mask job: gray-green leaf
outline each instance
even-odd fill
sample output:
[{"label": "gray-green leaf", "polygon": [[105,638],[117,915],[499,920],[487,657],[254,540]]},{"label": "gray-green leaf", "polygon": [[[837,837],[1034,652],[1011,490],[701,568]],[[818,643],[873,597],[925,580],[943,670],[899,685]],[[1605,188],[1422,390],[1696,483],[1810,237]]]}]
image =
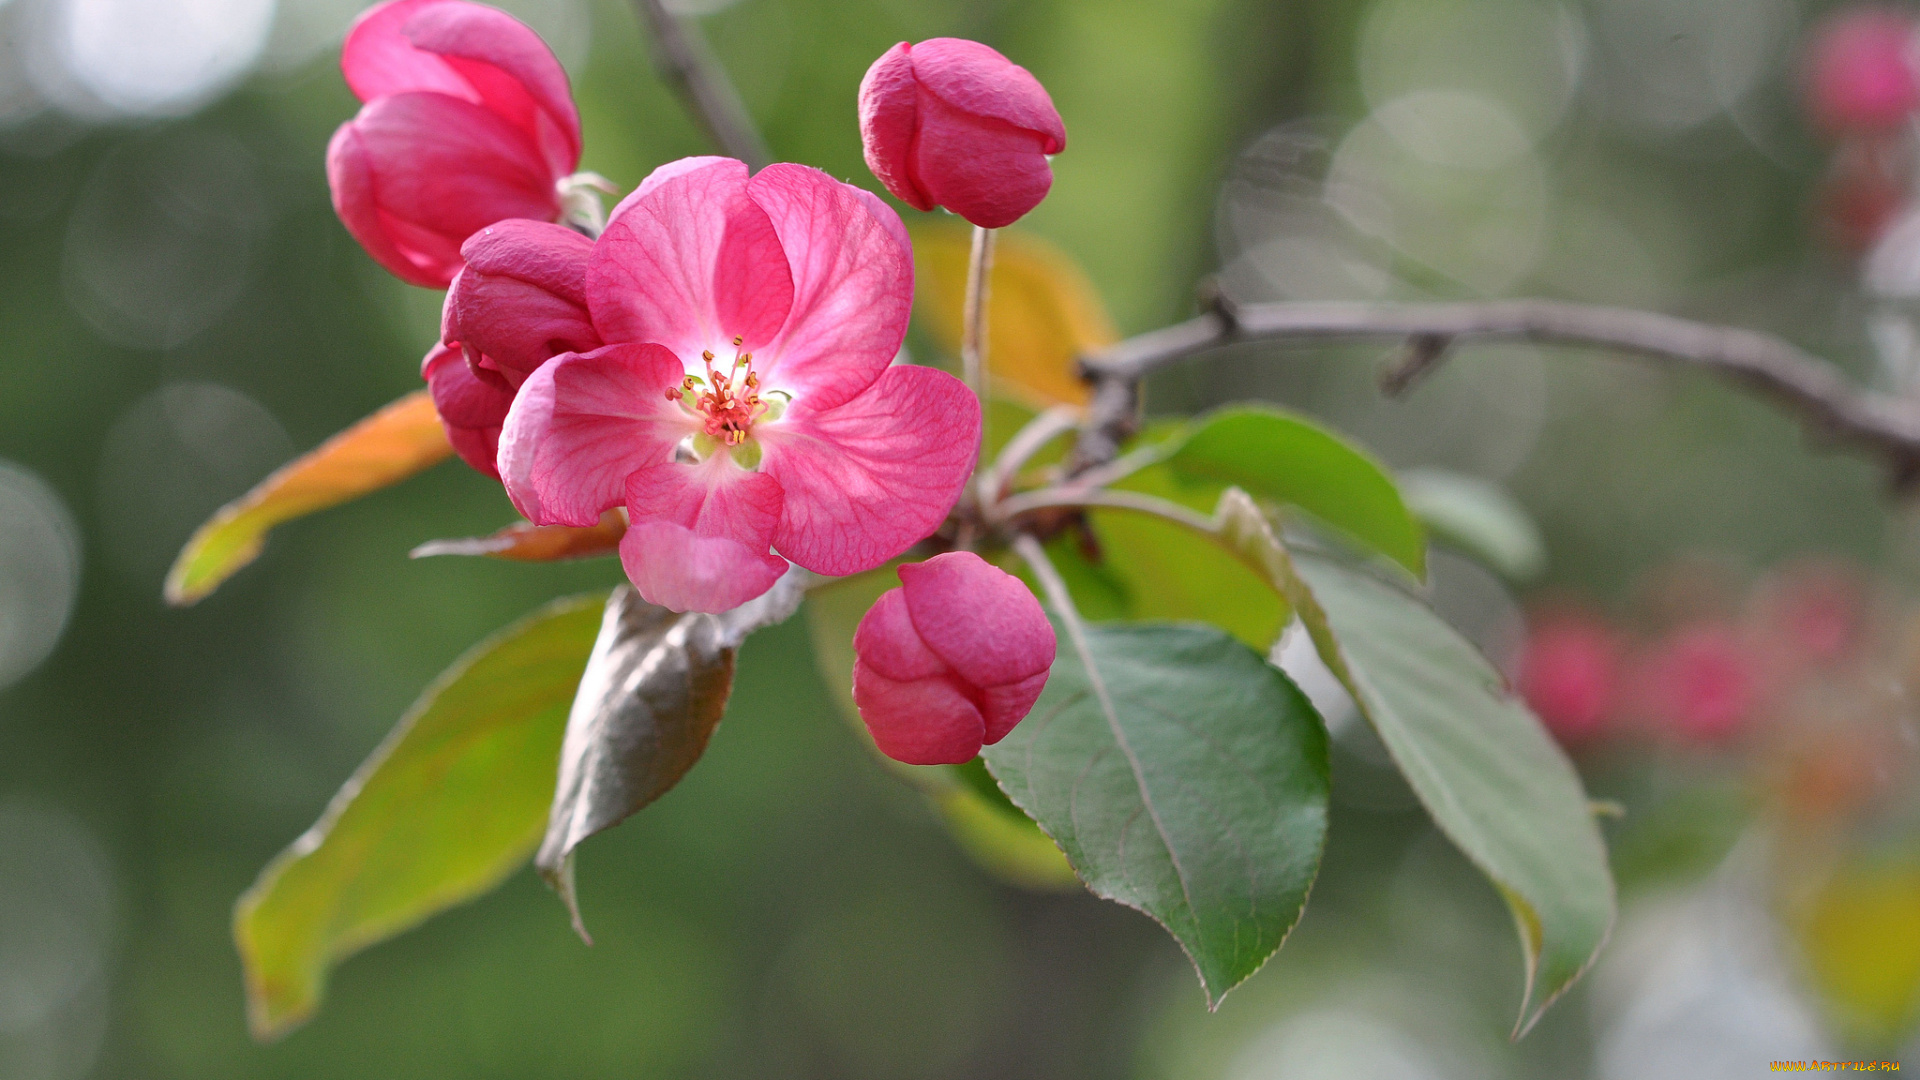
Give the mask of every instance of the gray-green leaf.
[{"label": "gray-green leaf", "polygon": [[1515,1035],[1524,1034],[1551,1002],[1580,976],[1600,949],[1615,917],[1615,892],[1603,843],[1578,776],[1537,719],[1504,686],[1502,678],[1477,651],[1421,601],[1374,575],[1318,554],[1294,552],[1294,603],[1327,666],[1342,680],[1440,829],[1493,881],[1513,911],[1527,961],[1527,979]]},{"label": "gray-green leaf", "polygon": [[587,938],[573,889],[573,851],[582,841],[622,821],[673,788],[700,757],[723,714],[730,690],[735,652],[752,631],[784,620],[796,610],[813,575],[795,566],[760,598],[721,614],[677,613],[647,603],[624,584],[613,593],[567,721],[558,779],[545,834],[534,863],[567,905],[576,930]]},{"label": "gray-green leaf", "polygon": [[1407,507],[1422,521],[1434,538],[1478,560],[1510,581],[1529,581],[1546,569],[1547,551],[1538,526],[1507,490],[1490,481],[1445,470],[1424,468],[1403,472],[1398,479]]},{"label": "gray-green leaf", "polygon": [[1297,687],[1245,645],[1214,627],[1195,624],[1085,625],[1070,615],[1056,617],[1061,646],[1046,689],[1030,716],[983,756],[1010,798],[1047,830],[1092,892],[1146,912],[1173,934],[1193,961],[1211,1005],[1266,962],[1298,920],[1318,866],[1326,832],[1329,785],[1326,734],[1320,720]]}]

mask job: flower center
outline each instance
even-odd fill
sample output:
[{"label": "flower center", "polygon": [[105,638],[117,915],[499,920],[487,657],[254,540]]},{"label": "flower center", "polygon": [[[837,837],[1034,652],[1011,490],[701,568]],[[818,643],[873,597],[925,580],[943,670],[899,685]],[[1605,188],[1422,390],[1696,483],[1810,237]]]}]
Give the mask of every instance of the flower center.
[{"label": "flower center", "polygon": [[701,423],[701,431],[695,438],[695,449],[703,457],[712,450],[722,447],[734,450],[748,441],[755,423],[762,419],[775,419],[784,409],[786,395],[777,391],[764,395],[749,352],[739,351],[744,339],[735,336],[736,355],[729,366],[717,367],[715,354],[709,350],[701,354],[706,366],[705,377],[689,373],[678,388],[668,388],[666,398],[676,401]]}]

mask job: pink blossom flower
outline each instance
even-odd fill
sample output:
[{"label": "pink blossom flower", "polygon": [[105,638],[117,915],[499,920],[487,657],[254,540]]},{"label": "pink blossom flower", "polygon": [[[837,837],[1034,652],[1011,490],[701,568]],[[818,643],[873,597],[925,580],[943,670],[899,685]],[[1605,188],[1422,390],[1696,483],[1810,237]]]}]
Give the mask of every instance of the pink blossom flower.
[{"label": "pink blossom flower", "polygon": [[956,378],[931,368],[890,365],[904,337],[912,296],[911,257],[903,226],[877,198],[802,165],[773,165],[754,176],[732,159],[695,158],[664,165],[623,201],[590,254],[585,301],[604,347],[559,355],[534,371],[519,388],[501,436],[499,466],[509,494],[524,515],[539,524],[592,525],[604,510],[624,503],[632,523],[620,548],[627,575],[646,600],[677,610],[718,611],[736,606],[768,589],[790,561],[821,574],[844,575],[876,567],[935,530],[951,508],[975,462],[980,436],[980,404]]},{"label": "pink blossom flower", "polygon": [[460,245],[478,229],[510,217],[557,221],[563,209],[557,183],[576,169],[581,147],[579,122],[564,70],[535,32],[502,11],[463,0],[390,0],[363,13],[349,31],[342,49],[342,68],[350,88],[364,104],[357,117],[338,128],[329,146],[326,164],[335,207],[345,226],[377,262],[404,280],[427,287],[445,287],[460,269]]},{"label": "pink blossom flower", "polygon": [[1572,745],[1587,742],[1603,732],[1612,716],[1619,687],[1620,647],[1614,631],[1598,617],[1585,612],[1569,611],[1546,614],[1530,627],[1520,660],[1517,685],[1524,699],[1561,743]]},{"label": "pink blossom flower", "polygon": [[903,763],[921,765],[966,763],[984,746],[999,742],[1028,714],[1044,688],[1056,651],[1056,636],[1041,606],[1024,584],[969,552],[949,552],[920,563],[898,567],[902,585],[883,594],[856,628],[853,693],[862,717],[881,752]]},{"label": "pink blossom flower", "polygon": [[1655,720],[1688,741],[1719,742],[1739,732],[1758,703],[1759,673],[1750,654],[1732,627],[1711,621],[1683,628],[1653,651],[1642,674],[1642,689]]},{"label": "pink blossom flower", "polygon": [[1837,133],[1883,132],[1900,129],[1920,105],[1920,72],[1916,68],[1915,23],[1904,10],[1892,7],[1864,6],[1842,11],[1824,23],[1812,36],[1807,67],[1809,106],[1817,122]]},{"label": "pink blossom flower", "polygon": [[1053,181],[1048,156],[1063,151],[1066,137],[1063,123],[1044,87],[1028,72],[985,45],[963,39],[936,38],[915,46],[902,42],[886,52],[870,67],[859,89],[859,115],[866,160],[873,172],[896,197],[922,211],[941,205],[978,226],[996,229],[1010,224],[1034,208],[1046,195]]},{"label": "pink blossom flower", "polygon": [[559,225],[512,218],[476,232],[460,249],[465,265],[451,285],[443,309],[442,342],[427,355],[422,369],[449,437],[460,456],[479,472],[498,478],[496,459],[501,428],[517,389],[534,370],[559,353],[592,351],[602,345],[585,303],[585,278],[592,241]]}]

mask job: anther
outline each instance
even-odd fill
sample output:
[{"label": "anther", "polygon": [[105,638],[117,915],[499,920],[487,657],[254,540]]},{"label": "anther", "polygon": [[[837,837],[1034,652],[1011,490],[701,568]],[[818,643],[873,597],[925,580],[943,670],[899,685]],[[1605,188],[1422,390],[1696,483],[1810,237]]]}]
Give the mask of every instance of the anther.
[{"label": "anther", "polygon": [[743,344],[743,337],[739,336],[735,336],[732,341],[733,345],[737,348]]},{"label": "anther", "polygon": [[702,354],[704,361],[710,364],[715,360],[715,354],[710,350],[705,350]]}]

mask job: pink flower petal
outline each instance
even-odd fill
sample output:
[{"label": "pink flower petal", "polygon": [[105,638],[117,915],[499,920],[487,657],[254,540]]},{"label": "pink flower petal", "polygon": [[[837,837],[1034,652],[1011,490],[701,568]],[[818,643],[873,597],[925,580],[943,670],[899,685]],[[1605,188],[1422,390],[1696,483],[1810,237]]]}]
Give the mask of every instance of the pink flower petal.
[{"label": "pink flower petal", "polygon": [[1039,672],[1019,682],[987,688],[982,694],[983,713],[986,729],[983,743],[990,745],[998,742],[1029,714],[1045,686],[1050,674],[1050,670]]},{"label": "pink flower petal", "polygon": [[832,409],[866,390],[897,355],[909,320],[913,288],[911,252],[857,191],[812,168],[779,163],[762,170],[747,184],[752,200],[765,210],[791,271],[792,303],[777,342],[764,351],[763,379],[766,386],[809,398],[812,409]]},{"label": "pink flower petal", "polygon": [[670,461],[676,444],[690,429],[686,414],[665,396],[684,376],[679,360],[660,345],[620,343],[583,354],[565,354],[541,366],[521,387],[506,420],[500,444],[499,470],[511,500],[525,517],[537,524],[593,525],[603,511],[625,501],[627,478],[636,471]]},{"label": "pink flower petal", "polygon": [[950,667],[927,647],[910,619],[903,590],[897,587],[882,594],[858,624],[853,641],[856,655],[875,672],[895,681],[908,681],[950,673]]},{"label": "pink flower petal", "polygon": [[865,158],[874,175],[897,197],[917,209],[929,212],[937,204],[919,185],[909,162],[919,133],[919,89],[908,43],[902,41],[876,60],[864,77],[859,90],[859,117]]},{"label": "pink flower petal", "polygon": [[675,160],[658,166],[631,192],[618,203],[608,218],[609,222],[620,216],[632,202],[644,197],[667,180],[718,163],[737,160],[715,155],[696,155]]},{"label": "pink flower petal", "polygon": [[625,204],[597,242],[588,268],[588,305],[604,340],[662,343],[688,364],[697,364],[702,350],[712,350],[730,360],[732,337],[741,336],[746,350],[758,352],[778,333],[792,303],[793,287],[784,252],[766,213],[747,196],[746,166],[729,158],[680,171]]},{"label": "pink flower petal", "polygon": [[565,71],[537,33],[508,14],[488,6],[451,0],[423,7],[403,25],[403,32],[415,48],[438,55],[475,90],[481,103],[527,132],[541,147],[555,179],[574,171],[581,152],[580,124]]},{"label": "pink flower petal", "polygon": [[903,763],[920,765],[965,764],[978,754],[986,729],[978,709],[950,679],[937,677],[901,682],[882,677],[863,661],[856,661],[853,674],[853,692],[863,720],[881,752]]},{"label": "pink flower petal", "polygon": [[970,552],[951,552],[899,567],[907,610],[922,641],[969,683],[985,688],[1019,683],[1049,670],[1055,657],[1055,633],[1040,604],[1023,582]]},{"label": "pink flower petal", "polygon": [[1040,133],[974,117],[931,95],[922,98],[923,127],[912,158],[912,170],[934,201],[976,225],[992,229],[1008,226],[1036,206],[1049,192],[1053,175],[1044,151],[1047,137]]},{"label": "pink flower petal", "polygon": [[328,146],[326,166],[333,204],[342,223],[377,263],[406,282],[428,288],[445,288],[459,270],[458,250],[448,251],[446,244],[436,241],[431,253],[403,247],[375,200],[375,182],[365,146],[352,121],[338,127]]},{"label": "pink flower petal", "polygon": [[514,375],[516,383],[553,356],[568,352],[590,352],[602,344],[585,306],[584,283],[592,242],[573,230],[545,222],[511,219],[486,227],[469,238],[460,251],[466,264],[448,293],[443,321],[443,339],[461,343]]},{"label": "pink flower petal", "polygon": [[[1034,132],[1042,138],[1037,149],[1045,155],[1063,152],[1067,135],[1060,117],[1043,85],[1027,71],[993,49],[979,42],[955,38],[934,38],[913,46],[910,53],[915,77],[922,89],[954,109],[974,117],[997,120],[1009,126]],[[923,118],[923,127],[931,125]]]},{"label": "pink flower petal", "polygon": [[353,122],[372,176],[374,200],[382,211],[446,238],[457,252],[460,244],[481,228],[509,218],[556,219],[561,209],[551,178],[538,170],[535,156],[524,135],[491,112],[467,102],[437,94],[411,93],[382,97],[364,107]]},{"label": "pink flower petal", "polygon": [[403,27],[424,8],[446,3],[450,0],[394,0],[368,8],[353,23],[342,42],[341,65],[348,86],[362,103],[401,92],[432,91],[478,101],[471,87],[436,54],[416,48],[403,32]]},{"label": "pink flower petal", "polygon": [[979,402],[958,379],[935,369],[902,365],[889,368],[863,394],[836,408],[816,412],[809,398],[797,399],[780,421],[754,429],[764,448],[763,470],[777,478],[786,492],[785,511],[773,544],[784,556],[814,572],[841,576],[874,568],[931,533],[950,511],[976,461],[981,433]]},{"label": "pink flower petal", "polygon": [[663,463],[636,471],[627,480],[625,494],[631,525],[619,548],[629,578],[647,601],[677,611],[720,612],[734,608],[766,592],[788,567],[785,560],[769,554],[769,543],[781,511],[782,489],[771,477],[739,468],[722,454],[698,464]]},{"label": "pink flower petal", "polygon": [[579,123],[564,70],[535,32],[498,9],[461,0],[396,0],[370,8],[355,22],[342,46],[342,68],[350,87],[363,102],[398,93],[426,91],[445,94],[487,107],[525,132],[542,151],[554,178],[567,174],[577,165],[580,143]]},{"label": "pink flower petal", "polygon": [[496,457],[501,428],[512,400],[512,394],[475,377],[458,350],[440,344],[429,352],[423,363],[422,374],[428,383],[437,412],[450,441],[461,458],[478,472],[497,478]]}]

